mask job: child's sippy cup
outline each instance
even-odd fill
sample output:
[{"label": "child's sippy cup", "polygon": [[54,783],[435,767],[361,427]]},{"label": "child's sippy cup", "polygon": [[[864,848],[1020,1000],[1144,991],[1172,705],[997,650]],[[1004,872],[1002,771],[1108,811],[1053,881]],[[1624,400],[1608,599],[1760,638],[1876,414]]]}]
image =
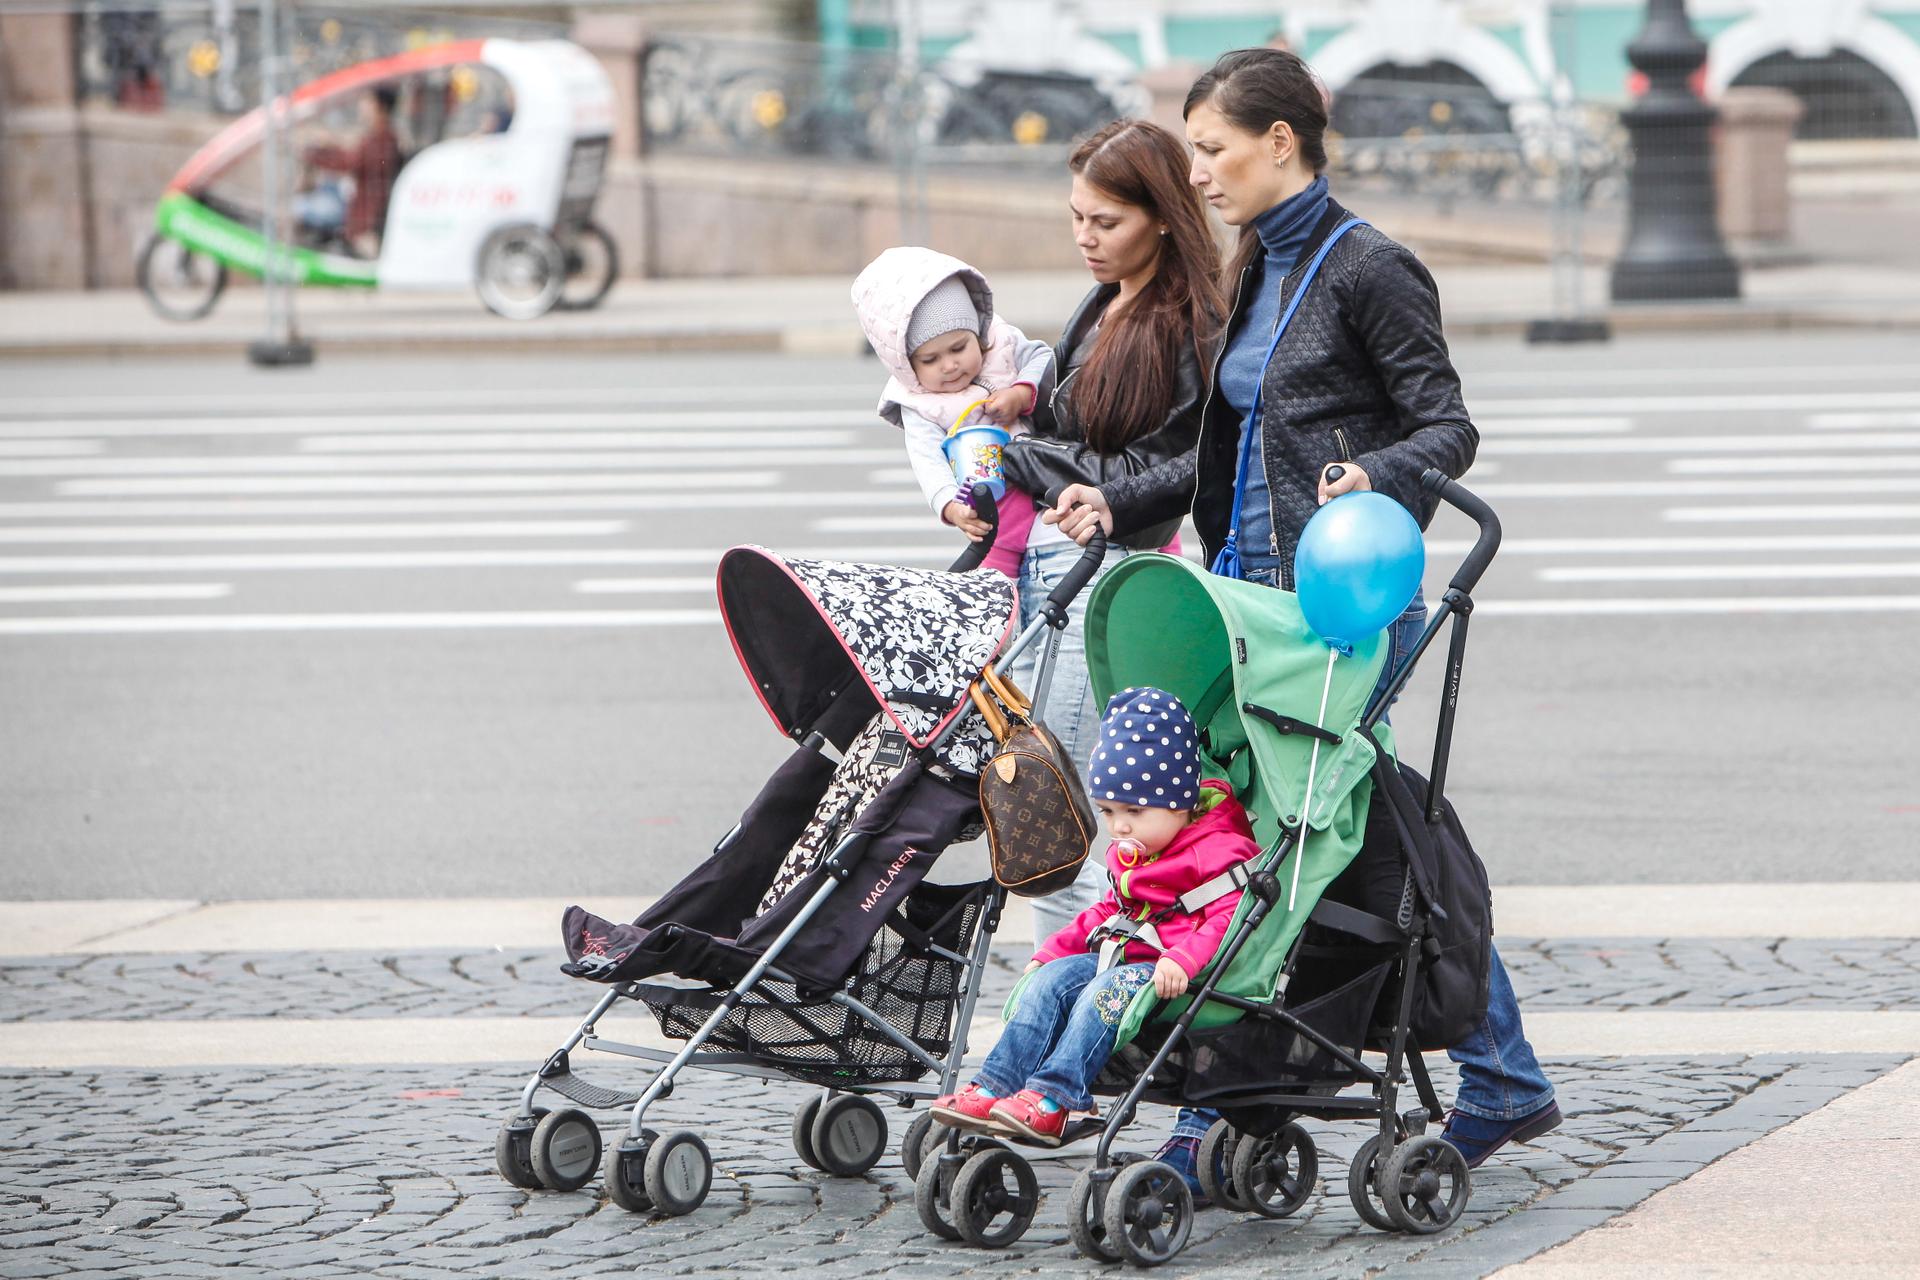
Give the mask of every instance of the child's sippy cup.
[{"label": "child's sippy cup", "polygon": [[1002,447],[1012,439],[1006,430],[989,422],[967,423],[968,416],[986,402],[980,399],[967,406],[957,418],[944,443],[944,451],[958,483],[964,490],[970,483],[976,492],[985,489],[998,502],[1007,488],[1002,463]]}]

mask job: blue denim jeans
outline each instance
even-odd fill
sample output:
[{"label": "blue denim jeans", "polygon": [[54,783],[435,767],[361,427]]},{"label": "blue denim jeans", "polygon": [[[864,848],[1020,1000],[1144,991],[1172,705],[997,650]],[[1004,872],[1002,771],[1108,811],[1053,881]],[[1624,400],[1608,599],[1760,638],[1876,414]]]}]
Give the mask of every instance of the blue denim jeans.
[{"label": "blue denim jeans", "polygon": [[1033,1089],[1067,1110],[1088,1110],[1094,1105],[1089,1087],[1111,1055],[1122,1016],[1140,990],[1152,981],[1153,964],[1125,964],[1099,974],[1097,955],[1079,954],[1050,961],[1035,972],[1020,993],[1002,1035],[974,1079],[977,1084],[1002,1098],[1023,1089]]},{"label": "blue denim jeans", "polygon": [[[1094,707],[1084,645],[1084,622],[1087,600],[1093,589],[1091,582],[1069,605],[1069,625],[1062,631],[1046,705],[1041,709],[1043,722],[1057,737],[1067,757],[1082,771],[1097,740],[1100,710]],[[1052,894],[1032,901],[1036,944],[1067,926],[1082,911],[1094,904],[1108,889],[1105,859],[1097,855],[1088,857],[1075,881]],[[1079,559],[1083,549],[1071,543],[1057,543],[1030,550],[1023,559],[1018,585],[1021,629],[1035,618],[1048,595]],[[1020,661],[1013,675],[1020,687],[1032,694],[1039,655],[1047,640],[1043,637]],[[1099,572],[1103,575],[1129,553],[1126,548],[1111,548]]]},{"label": "blue denim jeans", "polygon": [[[1523,1031],[1517,1000],[1496,949],[1492,956],[1487,1017],[1461,1042],[1446,1049],[1449,1057],[1458,1066],[1459,1082],[1454,1105],[1458,1110],[1489,1120],[1506,1121],[1529,1115],[1553,1101],[1554,1094]],[[1414,599],[1390,628],[1391,660],[1383,669],[1373,695],[1385,688],[1394,671],[1413,650],[1426,626],[1427,610],[1422,593],[1416,592]],[[1219,1115],[1209,1110],[1182,1109],[1174,1132],[1176,1138],[1202,1136]],[[1277,586],[1277,579],[1262,579]]]}]

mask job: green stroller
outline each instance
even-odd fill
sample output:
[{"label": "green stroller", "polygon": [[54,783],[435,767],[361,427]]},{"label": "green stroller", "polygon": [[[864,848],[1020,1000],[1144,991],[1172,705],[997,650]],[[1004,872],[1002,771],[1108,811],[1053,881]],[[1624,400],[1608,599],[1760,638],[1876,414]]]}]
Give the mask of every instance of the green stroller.
[{"label": "green stroller", "polygon": [[[1072,1185],[1065,1212],[1076,1247],[1096,1260],[1154,1266],[1176,1256],[1189,1238],[1194,1210],[1189,1187],[1171,1166],[1111,1150],[1141,1102],[1213,1108],[1223,1116],[1201,1143],[1198,1177],[1216,1203],[1277,1219],[1304,1205],[1317,1182],[1318,1154],[1299,1118],[1364,1120],[1378,1129],[1353,1159],[1348,1191],[1360,1218],[1378,1229],[1430,1234],[1457,1223],[1470,1197],[1470,1174],[1460,1153],[1426,1127],[1444,1116],[1421,1057],[1484,1016],[1491,927],[1487,879],[1442,795],[1473,588],[1499,545],[1499,523],[1487,506],[1458,484],[1430,470],[1428,488],[1475,519],[1481,533],[1411,652],[1376,701],[1368,701],[1391,654],[1383,633],[1336,659],[1306,624],[1293,593],[1212,575],[1177,556],[1130,556],[1102,578],[1089,602],[1085,643],[1097,699],[1136,684],[1167,689],[1192,711],[1213,776],[1227,777],[1248,809],[1263,852],[1235,876],[1244,893],[1217,955],[1186,996],[1163,1002],[1146,986],[1121,1018],[1117,1050],[1093,1090],[1120,1099],[1103,1116],[1070,1124],[1065,1141],[1100,1133],[1093,1164]],[[930,1232],[983,1247],[1003,1247],[1024,1235],[1038,1208],[1037,1181],[1025,1156],[997,1139],[938,1129],[943,1140],[920,1160],[915,1205]],[[1384,710],[1449,618],[1454,622],[1431,783],[1397,761]],[[1400,1115],[1397,1092],[1410,1076],[1421,1105]],[[1362,1059],[1368,1048],[1385,1053],[1383,1066]]]}]

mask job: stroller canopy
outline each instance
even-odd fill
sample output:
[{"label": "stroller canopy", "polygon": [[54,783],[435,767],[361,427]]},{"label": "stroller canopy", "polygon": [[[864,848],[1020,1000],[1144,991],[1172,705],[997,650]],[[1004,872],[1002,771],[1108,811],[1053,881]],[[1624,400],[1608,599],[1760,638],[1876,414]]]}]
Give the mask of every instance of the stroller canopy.
[{"label": "stroller canopy", "polygon": [[[1100,580],[1090,598],[1086,624],[1087,659],[1097,704],[1130,686],[1159,686],[1182,700],[1203,732],[1203,751],[1215,764],[1207,776],[1226,776],[1247,808],[1263,855],[1283,883],[1280,901],[1217,981],[1218,990],[1258,1000],[1271,998],[1288,951],[1325,888],[1352,860],[1363,841],[1375,748],[1357,726],[1389,651],[1383,635],[1374,636],[1328,666],[1329,649],[1307,626],[1293,592],[1213,575],[1189,561],[1169,555],[1130,555]],[[1123,1015],[1118,1041],[1129,1041],[1149,1015],[1171,1019],[1185,1006],[1185,999],[1157,1006],[1149,985]],[[1338,744],[1321,741],[1299,728],[1288,732],[1244,709],[1249,705],[1337,735]],[[1211,1002],[1196,1017],[1198,1027],[1236,1020],[1239,1012]],[[1293,854],[1275,864],[1276,846],[1291,833]],[[1234,919],[1235,928],[1249,911],[1253,897],[1245,894]],[[1304,806],[1311,764],[1314,795]],[[1327,695],[1325,719],[1319,717],[1323,689]],[[1311,832],[1300,851],[1302,829]]]},{"label": "stroller canopy", "polygon": [[[876,714],[884,713],[915,748],[927,748],[962,711],[976,720],[966,690],[1012,635],[1017,605],[1011,581],[988,568],[962,574],[903,567],[784,558],[762,547],[735,547],[722,558],[718,573],[719,605],[736,653],[762,702],[782,732],[798,740],[817,730],[842,751]],[[962,727],[939,751],[948,766],[974,774],[984,757],[981,736]]]}]

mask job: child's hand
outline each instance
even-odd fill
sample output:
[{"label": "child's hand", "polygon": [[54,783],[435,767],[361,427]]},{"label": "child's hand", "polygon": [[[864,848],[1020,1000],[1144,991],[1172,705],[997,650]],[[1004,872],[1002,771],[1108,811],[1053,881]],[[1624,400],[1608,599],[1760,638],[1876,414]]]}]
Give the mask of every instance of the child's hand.
[{"label": "child's hand", "polygon": [[1043,962],[1036,957],[1028,962],[1022,972],[1022,976],[1029,974],[1042,967]]},{"label": "child's hand", "polygon": [[1026,385],[1016,385],[1005,388],[987,397],[981,407],[981,415],[1005,428],[1032,409],[1032,393]]},{"label": "child's hand", "polygon": [[1190,980],[1184,969],[1175,961],[1163,955],[1157,960],[1153,974],[1153,983],[1156,995],[1163,999],[1171,999],[1182,995],[1188,988]]},{"label": "child's hand", "polygon": [[942,511],[944,521],[962,530],[970,540],[978,542],[984,539],[991,527],[972,506],[951,500]]}]

